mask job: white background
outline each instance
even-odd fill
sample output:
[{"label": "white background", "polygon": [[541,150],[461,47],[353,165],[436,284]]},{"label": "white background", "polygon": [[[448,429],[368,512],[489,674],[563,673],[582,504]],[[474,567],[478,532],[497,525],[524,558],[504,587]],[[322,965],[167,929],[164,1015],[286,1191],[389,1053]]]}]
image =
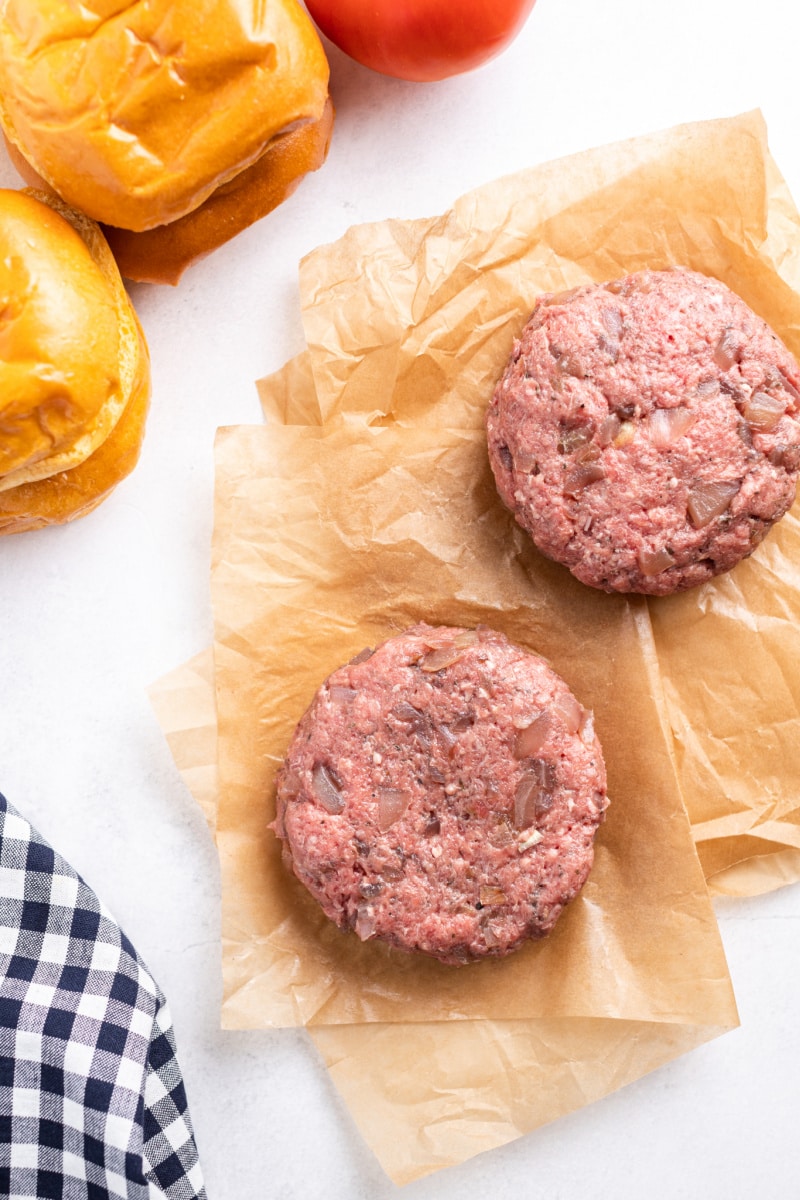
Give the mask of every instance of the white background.
[{"label": "white background", "polygon": [[[437,84],[407,84],[372,74],[330,49],[337,122],[329,161],[281,209],[191,270],[177,288],[132,287],[153,360],[153,401],[143,455],[137,470],[95,514],[73,526],[0,541],[0,788],[105,899],[167,993],[211,1200],[383,1200],[400,1195],[365,1146],[309,1043],[298,1031],[240,1034],[219,1031],[219,881],[211,837],[175,770],[146,696],[147,686],[211,642],[208,585],[215,428],[261,420],[254,383],[302,348],[296,268],[303,254],[362,220],[436,215],[460,194],[499,175],[587,147],[689,121],[761,108],[768,122],[771,148],[795,196],[800,198],[800,134],[797,57],[800,17],[787,0],[648,0],[540,0],[521,36],[503,56],[473,74]],[[743,1027],[600,1102],[506,1147],[402,1189],[403,1200],[481,1200],[521,1196],[534,1200],[735,1199],[800,1193],[800,1027],[795,986],[800,974],[800,885],[757,900],[717,905]],[[17,187],[15,172],[0,158],[0,182]]]}]

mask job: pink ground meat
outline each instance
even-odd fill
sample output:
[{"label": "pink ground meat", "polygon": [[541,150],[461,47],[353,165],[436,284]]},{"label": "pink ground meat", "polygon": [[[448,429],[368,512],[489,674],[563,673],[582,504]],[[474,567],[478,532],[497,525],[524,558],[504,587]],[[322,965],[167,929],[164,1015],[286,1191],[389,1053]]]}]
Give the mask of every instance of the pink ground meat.
[{"label": "pink ground meat", "polygon": [[545,936],[585,881],[593,860],[593,838],[607,806],[605,767],[591,717],[543,659],[510,643],[502,634],[483,628],[476,631],[418,625],[337,670],[323,684],[297,728],[278,778],[275,830],[283,842],[284,861],[339,927],[453,964],[510,953],[527,939]]},{"label": "pink ground meat", "polygon": [[683,269],[641,272],[618,281],[540,297],[492,397],[487,419],[489,453],[500,496],[543,553],[565,565],[584,583],[608,591],[666,594],[701,583],[730,568],[751,553],[794,500],[800,463],[800,375],[796,361],[770,328],[721,282]]}]

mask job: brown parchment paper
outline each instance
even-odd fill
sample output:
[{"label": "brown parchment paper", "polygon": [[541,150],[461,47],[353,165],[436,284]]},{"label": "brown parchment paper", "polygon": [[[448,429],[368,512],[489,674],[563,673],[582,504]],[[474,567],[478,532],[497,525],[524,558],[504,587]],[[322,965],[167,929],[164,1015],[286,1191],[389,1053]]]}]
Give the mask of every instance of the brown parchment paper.
[{"label": "brown parchment paper", "polygon": [[[504,1021],[402,1022],[308,1027],[307,1031],[366,1141],[395,1183],[401,1184],[499,1146],[603,1096],[723,1032],[730,1026],[685,1025],[677,1021],[634,1021],[601,1017]],[[211,647],[157,683],[149,694],[186,781],[214,828],[218,798],[207,785],[217,774],[216,706],[213,679],[213,652]],[[728,1023],[732,1020],[731,1006],[726,1004]]]},{"label": "brown parchment paper", "polygon": [[[323,425],[279,425],[221,430],[217,443],[217,502],[212,574],[220,795],[216,829],[223,890],[223,1025],[229,1029],[305,1023],[358,1127],[391,1177],[399,1184],[489,1149],[602,1095],[736,1024],[736,1011],[720,939],[676,781],[646,603],[594,594],[538,555],[496,500],[480,429],[374,424],[344,416]],[[611,779],[612,808],[600,835],[591,879],[550,938],[502,961],[456,970],[342,934],[326,921],[296,882],[285,875],[268,823],[273,814],[272,779],[294,725],[323,675],[351,654],[420,618],[473,625],[485,620],[546,655],[595,713]]]},{"label": "brown parchment paper", "polygon": [[[487,185],[462,198],[440,218],[353,227],[344,238],[309,255],[300,267],[303,318],[309,351],[259,386],[267,419],[318,424],[345,413],[359,413],[370,421],[479,427],[498,371],[538,292],[609,278],[641,267],[680,263],[723,279],[772,325],[796,355],[800,352],[800,218],[768,148],[760,113],[698,123],[563,159]],[[730,575],[683,596],[648,602],[681,782],[703,866],[713,893],[747,895],[800,879],[800,773],[798,769],[800,661],[800,536],[797,505],[753,557]]]},{"label": "brown parchment paper", "polygon": [[[703,874],[720,893],[748,894],[797,879],[800,863],[794,747],[797,742],[797,507],[747,563],[696,592],[657,603],[596,594],[539,557],[496,500],[481,441],[487,396],[537,293],[675,261],[722,278],[772,324],[796,354],[800,348],[799,218],[768,151],[763,120],[750,115],[684,127],[549,164],[478,189],[440,218],[357,227],[301,263],[301,296],[308,351],[259,385],[268,425],[220,431],[217,448],[217,505],[212,573],[219,784],[217,839],[222,870],[225,1027],[306,1024],[355,1120],[390,1176],[401,1183],[502,1143],[621,1085],[735,1024],[735,1007]],[[457,970],[411,960],[330,929],[282,868],[270,831],[272,777],[293,726],[324,674],[361,648],[422,617],[468,624],[483,620],[546,655],[595,714],[608,761],[612,802],[589,883],[549,939],[506,960]]]},{"label": "brown parchment paper", "polygon": [[[221,792],[216,831],[223,887],[223,1022],[227,1027],[603,1015],[628,1020],[715,1023],[730,1001],[729,982],[713,915],[676,780],[663,724],[655,656],[645,603],[594,593],[537,554],[497,500],[481,431],[340,421],[324,426],[243,427],[219,432],[217,443],[217,501],[212,574]],[[504,959],[460,970],[341,934],[282,866],[278,841],[267,827],[274,814],[273,779],[295,725],[325,674],[363,648],[424,617],[435,624],[492,625],[545,656],[593,712],[609,770],[612,806],[598,842],[591,879],[549,938]]]}]

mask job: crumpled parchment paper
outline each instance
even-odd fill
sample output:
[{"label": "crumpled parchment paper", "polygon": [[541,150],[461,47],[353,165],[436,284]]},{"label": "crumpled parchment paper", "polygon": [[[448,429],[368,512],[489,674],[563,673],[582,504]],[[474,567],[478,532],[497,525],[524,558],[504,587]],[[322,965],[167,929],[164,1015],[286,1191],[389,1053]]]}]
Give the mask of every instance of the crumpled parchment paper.
[{"label": "crumpled parchment paper", "polygon": [[[798,877],[797,790],[791,750],[799,714],[791,664],[797,661],[796,509],[747,563],[696,592],[657,602],[594,593],[539,556],[497,500],[485,459],[481,424],[488,396],[537,294],[673,261],[721,277],[770,322],[796,353],[800,345],[796,212],[767,150],[762,118],[753,115],[685,127],[561,160],[488,185],[462,198],[442,218],[359,226],[301,263],[301,296],[308,351],[260,384],[267,425],[219,431],[213,575],[217,741],[214,745],[208,662],[200,660],[156,689],[154,699],[179,764],[208,785],[218,767],[216,829],[223,884],[223,1025],[232,1028],[305,1023],[360,1128],[390,1176],[401,1183],[502,1143],[621,1085],[737,1023],[733,996],[695,840],[720,891],[753,891]],[[485,621],[546,656],[594,713],[608,762],[611,803],[589,882],[550,938],[505,960],[456,969],[409,958],[334,930],[285,872],[271,831],[272,779],[294,725],[325,674],[360,649],[418,619],[468,624]],[[164,692],[205,697],[206,762]]]}]

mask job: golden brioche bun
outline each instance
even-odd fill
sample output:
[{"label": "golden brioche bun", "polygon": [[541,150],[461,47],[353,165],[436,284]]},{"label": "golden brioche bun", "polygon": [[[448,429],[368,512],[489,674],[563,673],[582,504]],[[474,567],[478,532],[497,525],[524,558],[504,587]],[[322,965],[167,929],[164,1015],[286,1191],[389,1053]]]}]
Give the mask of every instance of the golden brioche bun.
[{"label": "golden brioche bun", "polygon": [[90,511],[134,466],[141,442],[149,393],[149,357],[140,325],[123,285],[116,263],[98,226],[54,197],[35,192],[0,189],[0,500],[0,534],[66,521]]},{"label": "golden brioche bun", "polygon": [[333,106],[329,99],[320,119],[297,127],[275,139],[262,157],[212,194],[199,208],[171,223],[141,233],[103,225],[104,232],[123,275],[134,281],[176,284],[187,265],[206,255],[274,209],[294,191],[305,174],[320,168],[326,157],[333,125]]},{"label": "golden brioche bun", "polygon": [[[133,281],[176,285],[186,268],[229,240],[278,206],[296,189],[305,174],[319,168],[327,156],[334,119],[333,103],[328,99],[321,120],[305,124],[275,139],[262,157],[213,193],[199,208],[168,224],[139,232],[108,225],[100,225],[122,274]],[[13,144],[4,138],[9,158],[22,178],[33,188],[56,196],[51,187],[35,172]]]},{"label": "golden brioche bun", "polygon": [[[183,265],[218,245],[280,203],[303,175],[325,161],[333,113],[328,98],[328,63],[314,26],[297,0],[150,0],[146,3],[99,0],[90,8],[63,0],[6,0],[0,25],[0,120],[7,138],[31,172],[68,203],[104,225],[136,233],[162,228],[161,234],[132,256],[131,278],[149,278],[135,266],[163,251],[176,261],[164,270],[171,283]],[[175,224],[203,207],[198,223],[180,229]],[[176,252],[169,247],[171,225],[180,244]],[[205,205],[219,191],[222,204]]]}]

